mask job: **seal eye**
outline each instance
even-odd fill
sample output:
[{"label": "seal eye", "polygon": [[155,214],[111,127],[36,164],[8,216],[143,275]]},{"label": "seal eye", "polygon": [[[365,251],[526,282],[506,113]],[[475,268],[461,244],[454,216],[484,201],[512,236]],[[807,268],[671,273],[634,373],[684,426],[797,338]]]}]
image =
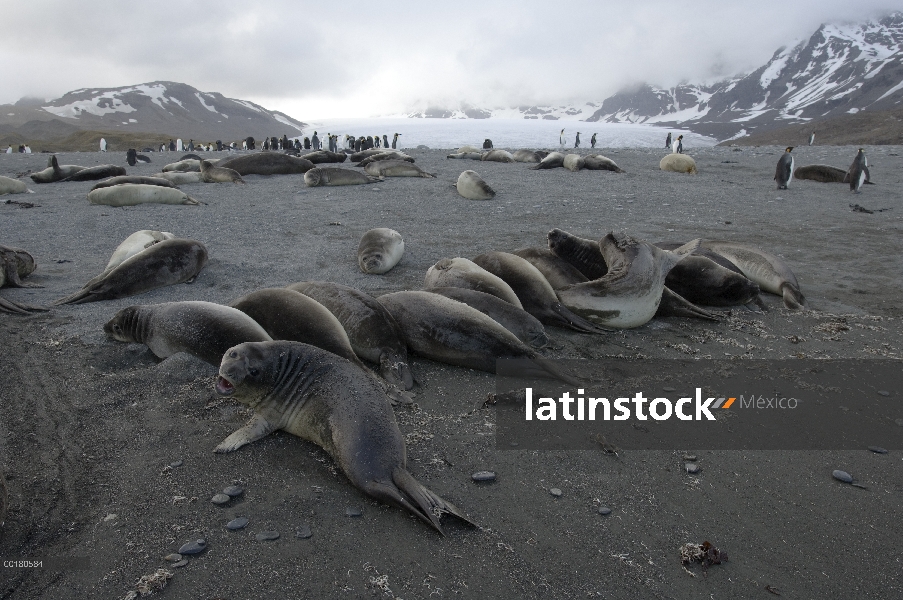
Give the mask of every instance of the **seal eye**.
[{"label": "seal eye", "polygon": [[255,368],[250,368],[248,372],[253,377],[257,377],[259,374],[259,370]]},{"label": "seal eye", "polygon": [[113,331],[116,333],[121,333],[122,329],[121,328],[118,324],[114,324],[113,327]]},{"label": "seal eye", "polygon": [[236,351],[231,351],[229,354],[229,358],[235,359],[238,355]]}]

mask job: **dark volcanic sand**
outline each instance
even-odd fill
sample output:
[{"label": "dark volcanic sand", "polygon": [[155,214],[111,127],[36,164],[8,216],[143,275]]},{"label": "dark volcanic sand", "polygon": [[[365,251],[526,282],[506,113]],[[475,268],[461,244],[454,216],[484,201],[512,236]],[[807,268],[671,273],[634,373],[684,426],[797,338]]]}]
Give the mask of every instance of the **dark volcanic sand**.
[{"label": "dark volcanic sand", "polygon": [[[472,530],[447,517],[445,539],[402,511],[373,502],[352,487],[323,451],[288,434],[278,433],[229,455],[214,455],[212,448],[246,421],[249,412],[214,393],[215,368],[184,354],[160,362],[145,347],[106,340],[101,325],[124,306],[180,300],[229,301],[253,290],[308,279],[332,280],[376,293],[420,288],[426,269],[441,258],[542,244],[553,226],[595,239],[614,228],[651,241],[726,238],[753,243],[781,255],[794,269],[813,312],[790,312],[772,295],[766,315],[736,309],[719,324],[671,318],[608,336],[588,336],[550,327],[549,358],[581,358],[640,353],[650,357],[901,357],[901,241],[903,163],[898,146],[868,147],[874,185],[853,196],[845,185],[793,181],[790,190],[776,191],[772,179],[780,147],[687,149],[699,164],[697,177],[659,171],[657,150],[602,150],[628,173],[531,171],[527,165],[445,160],[446,151],[411,150],[419,165],[438,179],[397,178],[372,186],[306,189],[301,176],[247,177],[248,186],[221,184],[182,186],[208,205],[115,208],[87,205],[90,182],[28,186],[37,193],[0,197],[41,206],[27,209],[0,203],[0,243],[29,249],[39,266],[29,280],[43,289],[2,289],[0,295],[38,305],[70,294],[103,269],[113,249],[135,229],[161,229],[206,242],[212,259],[194,284],[162,288],[138,297],[60,308],[33,316],[0,315],[0,462],[11,492],[0,554],[7,559],[90,555],[88,571],[0,570],[1,598],[122,598],[142,576],[166,566],[175,574],[161,596],[175,598],[523,597],[528,598],[770,598],[767,585],[789,598],[901,598],[901,516],[903,508],[903,467],[898,440],[875,440],[894,451],[884,456],[866,451],[717,451],[676,447],[673,452],[538,452],[495,448],[493,410],[480,407],[495,383],[492,375],[415,359],[417,406],[395,409],[408,440],[408,467],[419,480],[469,514],[484,529]],[[400,264],[384,276],[363,276],[356,264],[359,236],[372,227],[392,227],[404,235],[407,250]],[[694,578],[681,569],[678,550],[684,543],[708,540],[729,554],[730,561]],[[464,201],[451,186],[463,169],[475,169],[499,194],[489,202]],[[824,163],[846,168],[856,153],[853,147],[814,147],[795,150],[797,165]],[[178,570],[161,559],[196,538],[206,538],[209,550]],[[44,168],[46,155],[0,155],[1,175]],[[60,164],[124,163],[124,153],[61,154]],[[210,503],[210,497],[236,481],[246,492],[223,509]],[[128,168],[130,174],[152,175],[180,154],[151,154],[154,164]],[[868,492],[832,480],[832,469],[844,469],[869,486]],[[683,471],[683,452],[698,453],[702,472],[694,478]],[[469,474],[487,468],[500,474],[493,484],[473,484]],[[229,533],[224,525],[238,515],[251,519],[247,529]],[[850,212],[850,203],[892,211],[870,214]],[[279,530],[278,541],[256,542],[255,533]],[[314,535],[298,539],[294,532],[306,522]],[[344,516],[352,506],[363,508],[362,519]],[[596,513],[599,504],[614,510],[606,518]]]}]

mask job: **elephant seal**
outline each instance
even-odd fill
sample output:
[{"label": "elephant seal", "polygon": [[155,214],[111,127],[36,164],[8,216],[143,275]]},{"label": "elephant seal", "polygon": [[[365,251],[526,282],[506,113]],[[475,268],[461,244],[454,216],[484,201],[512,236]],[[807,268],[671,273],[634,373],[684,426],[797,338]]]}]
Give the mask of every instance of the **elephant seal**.
[{"label": "elephant seal", "polygon": [[449,513],[469,524],[473,524],[463,512],[422,485],[407,471],[404,440],[385,395],[375,379],[348,361],[316,347],[296,342],[276,341],[260,343],[245,343],[229,349],[222,358],[216,390],[219,395],[232,398],[252,408],[255,413],[250,422],[227,437],[214,451],[220,453],[230,452],[280,429],[323,447],[355,487],[372,497],[413,514],[441,534],[440,515]]},{"label": "elephant seal", "polygon": [[195,160],[200,161],[202,158],[198,155],[194,153],[189,153],[184,155],[180,158],[178,162],[180,162],[188,160]]},{"label": "elephant seal", "polygon": [[187,159],[165,165],[162,170],[164,172],[200,172],[200,158],[196,159]]},{"label": "elephant seal", "polygon": [[80,181],[92,181],[104,179],[111,177],[125,176],[126,172],[125,168],[115,165],[99,165],[93,167],[85,168],[65,178],[60,180],[61,182]]},{"label": "elephant seal", "polygon": [[219,162],[217,166],[234,170],[242,176],[255,175],[302,174],[314,168],[314,163],[305,159],[274,152],[262,152],[258,153],[229,157]]},{"label": "elephant seal", "polygon": [[393,177],[410,177],[435,178],[436,174],[427,173],[414,164],[403,160],[382,160],[369,163],[365,168],[365,172],[372,176]]},{"label": "elephant seal", "polygon": [[573,172],[577,172],[583,168],[585,164],[585,159],[578,154],[567,154],[562,162],[562,166],[567,169]]},{"label": "elephant seal", "polygon": [[551,152],[536,165],[530,168],[533,170],[539,170],[557,168],[563,166],[565,155],[560,152]]},{"label": "elephant seal", "polygon": [[474,146],[469,145],[465,145],[457,149],[457,153],[480,153],[481,155],[482,150]]},{"label": "elephant seal", "polygon": [[404,342],[399,326],[385,308],[372,296],[348,286],[330,282],[315,281],[295,283],[286,287],[313,299],[325,306],[339,321],[347,334],[355,354],[362,359],[378,364],[380,368],[380,373],[386,381],[408,391],[413,387],[413,378],[408,362],[407,348]]},{"label": "elephant seal", "polygon": [[523,342],[534,348],[541,348],[547,345],[549,340],[542,323],[535,317],[526,311],[515,306],[493,295],[470,289],[454,287],[441,287],[425,290],[464,303],[488,316],[497,322]]},{"label": "elephant seal", "polygon": [[395,160],[399,160],[411,163],[415,162],[414,158],[400,151],[391,151],[391,150],[368,156],[359,162],[357,166],[360,167],[365,167],[373,162],[377,162]]},{"label": "elephant seal", "polygon": [[400,326],[409,349],[420,355],[438,362],[495,373],[497,360],[508,358],[532,359],[540,375],[557,379],[577,386],[580,382],[564,373],[553,363],[544,359],[500,324],[488,316],[464,303],[426,291],[403,291],[380,296],[377,300],[386,308]]},{"label": "elephant seal", "polygon": [[27,191],[27,187],[24,182],[4,176],[0,176],[0,195],[11,194],[24,193]]},{"label": "elephant seal", "polygon": [[[718,265],[743,276],[742,270],[733,263],[723,256],[715,252],[701,246],[693,252],[693,256],[701,256],[707,258]],[[657,242],[655,245],[663,250],[673,250],[683,245],[683,242]]]},{"label": "elephant seal", "polygon": [[585,157],[584,168],[588,170],[606,170],[618,173],[624,173],[626,172],[610,159],[602,155],[590,155]]},{"label": "elephant seal", "polygon": [[[37,268],[33,257],[27,251],[17,248],[0,245],[0,287],[29,288],[42,287],[36,285],[22,282],[21,279],[31,274]],[[19,303],[0,297],[0,312],[24,314],[31,312],[43,312],[47,309]]]},{"label": "elephant seal", "polygon": [[490,150],[482,155],[481,160],[484,161],[500,162],[505,163],[511,163],[515,162],[514,158],[511,153],[504,150]]},{"label": "elephant seal", "polygon": [[318,151],[302,155],[300,157],[315,164],[332,163],[342,163],[346,161],[348,156],[344,153],[338,153],[325,150],[320,150]]},{"label": "elephant seal", "polygon": [[504,252],[488,252],[474,258],[474,263],[506,282],[516,294],[522,305],[523,309],[547,325],[569,328],[584,333],[599,333],[601,328],[568,310],[559,300],[555,291],[539,270],[522,257]]},{"label": "elephant seal", "polygon": [[481,161],[482,159],[482,154],[478,152],[471,152],[469,153],[453,153],[446,156],[447,159],[465,159]]},{"label": "elephant seal", "polygon": [[471,170],[466,170],[459,175],[456,184],[456,189],[461,196],[472,200],[487,200],[493,198],[496,193],[477,173]]},{"label": "elephant seal", "polygon": [[670,290],[691,303],[709,306],[736,306],[745,305],[757,299],[760,291],[759,286],[743,275],[720,265],[708,258],[694,254],[686,257],[674,266],[666,277],[665,284]]},{"label": "elephant seal", "polygon": [[842,169],[826,165],[808,165],[795,168],[794,177],[800,180],[809,180],[826,183],[844,183],[846,178],[847,172]]},{"label": "elephant seal", "polygon": [[304,174],[304,181],[308,187],[330,186],[357,185],[376,183],[383,179],[374,177],[355,171],[348,169],[332,167],[317,167],[309,170]]},{"label": "elephant seal", "polygon": [[386,228],[375,228],[366,232],[359,243],[358,252],[358,262],[361,272],[369,274],[384,274],[393,268],[400,260],[404,251],[404,242],[401,234],[394,230]]},{"label": "elephant seal", "polygon": [[609,233],[599,243],[599,249],[609,270],[604,277],[564,288],[557,292],[559,299],[567,308],[591,321],[604,326],[619,328],[632,328],[645,324],[655,315],[661,301],[666,276],[673,266],[700,246],[700,240],[694,240],[673,251],[663,251],[652,245],[626,236]]},{"label": "elephant seal", "polygon": [[737,266],[747,278],[756,284],[763,290],[776,295],[782,296],[785,307],[789,309],[798,309],[805,306],[805,299],[801,291],[796,277],[784,261],[776,256],[749,245],[737,242],[713,240],[703,240],[701,247],[715,252],[723,256]]},{"label": "elephant seal", "polygon": [[74,165],[66,165],[60,166],[55,154],[48,159],[48,167],[41,171],[30,175],[31,179],[36,183],[40,184],[56,182],[71,176],[80,171],[85,169],[85,167]]},{"label": "elephant seal", "polygon": [[427,270],[424,282],[424,288],[428,290],[433,288],[454,287],[469,289],[491,294],[519,308],[524,309],[516,293],[505,281],[466,258],[457,257],[452,259],[445,258],[440,260]]},{"label": "elephant seal", "polygon": [[698,170],[694,159],[686,154],[681,154],[673,153],[667,155],[660,160],[660,169],[664,171],[668,171],[680,173],[697,174]]},{"label": "elephant seal", "polygon": [[608,268],[597,242],[587,239],[578,237],[556,228],[548,233],[548,245],[551,252],[555,255],[569,263],[584,275],[590,281],[602,278],[607,274]]},{"label": "elephant seal", "polygon": [[203,301],[185,301],[148,305],[135,305],[121,310],[103,326],[107,335],[118,341],[145,344],[158,358],[166,358],[180,352],[186,352],[214,366],[219,365],[225,352],[233,346],[245,342],[273,341],[269,334],[254,320],[242,312],[230,307]]},{"label": "elephant seal", "polygon": [[557,256],[546,248],[525,248],[516,250],[512,253],[523,258],[539,270],[554,290],[578,283],[589,281],[590,280],[576,268],[565,260]]},{"label": "elephant seal", "polygon": [[661,300],[654,316],[657,317],[675,317],[694,318],[711,321],[721,321],[718,316],[697,306],[665,286],[663,289]]},{"label": "elephant seal", "polygon": [[516,151],[512,154],[512,158],[517,162],[530,163],[540,163],[549,153],[542,151],[536,151],[521,149]]},{"label": "elephant seal", "polygon": [[154,185],[138,184],[120,184],[115,186],[101,188],[90,191],[87,196],[89,203],[119,207],[126,206],[132,206],[147,203],[182,205],[200,205],[199,201],[189,196],[177,188],[171,188]]},{"label": "elephant seal", "polygon": [[200,183],[204,183],[203,177],[200,172],[180,172],[175,171],[171,172],[159,173],[152,176],[155,178],[161,178],[166,180],[173,184],[173,187],[180,185]]},{"label": "elephant seal", "polygon": [[84,288],[91,287],[99,281],[115,268],[133,256],[160,242],[170,239],[175,239],[175,235],[171,233],[152,230],[140,230],[130,235],[116,248],[103,272],[85,284]]},{"label": "elephant seal", "polygon": [[164,187],[174,188],[175,184],[171,181],[162,177],[134,176],[118,176],[100,181],[91,188],[91,191],[102,188],[123,184],[137,184],[154,185]]},{"label": "elephant seal", "polygon": [[193,280],[207,263],[208,254],[205,246],[199,241],[187,239],[170,239],[158,243],[124,261],[94,284],[55,302],[54,305],[75,304],[128,297],[162,287]]},{"label": "elephant seal", "polygon": [[350,155],[349,160],[352,162],[358,163],[371,156],[382,154],[387,152],[382,148],[373,148],[356,152]]},{"label": "elephant seal", "polygon": [[227,168],[215,166],[208,161],[202,159],[199,163],[200,165],[200,172],[202,180],[206,183],[212,183],[225,182],[229,183],[246,184],[241,177],[235,170]]}]

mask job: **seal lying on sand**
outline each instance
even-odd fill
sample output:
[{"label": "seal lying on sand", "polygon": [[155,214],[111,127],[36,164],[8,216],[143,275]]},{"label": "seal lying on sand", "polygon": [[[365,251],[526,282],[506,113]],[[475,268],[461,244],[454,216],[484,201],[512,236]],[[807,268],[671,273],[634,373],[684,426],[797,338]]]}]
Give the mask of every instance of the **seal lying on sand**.
[{"label": "seal lying on sand", "polygon": [[326,150],[319,150],[321,151],[312,152],[301,156],[300,158],[308,160],[314,164],[329,163],[342,163],[346,161],[348,156],[344,153],[337,153]]},{"label": "seal lying on sand", "polygon": [[40,184],[56,182],[71,176],[84,169],[85,167],[74,165],[67,165],[59,166],[56,155],[52,155],[48,161],[48,167],[41,171],[30,175],[31,179],[36,183]]},{"label": "seal lying on sand", "polygon": [[472,200],[487,200],[493,198],[496,193],[477,173],[471,170],[466,170],[460,174],[456,183],[456,189],[461,196]]},{"label": "seal lying on sand", "polygon": [[165,165],[162,169],[163,172],[200,172],[200,158],[194,159],[189,158]]},{"label": "seal lying on sand", "polygon": [[355,185],[375,183],[381,181],[381,178],[369,176],[354,170],[334,167],[317,167],[307,171],[304,175],[304,181],[309,187]]},{"label": "seal lying on sand", "polygon": [[798,309],[805,306],[805,299],[800,290],[799,284],[795,276],[786,263],[776,256],[749,245],[732,241],[704,240],[701,245],[704,248],[715,252],[723,256],[737,266],[748,279],[755,283],[763,290],[783,297],[785,308],[792,309]]},{"label": "seal lying on sand", "polygon": [[365,233],[360,242],[358,250],[358,262],[360,270],[364,273],[373,274],[384,274],[393,268],[400,260],[404,251],[404,241],[400,233],[394,230],[386,228],[374,228]]},{"label": "seal lying on sand", "polygon": [[[41,287],[33,284],[23,283],[21,279],[31,274],[36,269],[36,264],[33,258],[27,251],[17,248],[0,245],[0,288],[5,287],[32,288]],[[46,311],[46,309],[22,304],[0,297],[0,312],[25,314],[31,312]]]},{"label": "seal lying on sand", "polygon": [[152,230],[140,230],[127,237],[114,251],[106,267],[103,272],[85,284],[84,288],[90,287],[98,282],[115,268],[133,256],[160,242],[170,239],[175,239],[175,235],[171,233]]},{"label": "seal lying on sand", "polygon": [[590,280],[576,268],[565,260],[557,256],[549,250],[544,248],[524,248],[516,250],[512,253],[523,258],[539,270],[554,290],[578,283],[589,281]]},{"label": "seal lying on sand", "polygon": [[801,180],[809,180],[827,183],[844,183],[847,173],[845,170],[827,165],[809,165],[796,168],[794,172],[794,177]]},{"label": "seal lying on sand", "polygon": [[433,288],[450,287],[455,287],[475,290],[493,295],[519,308],[524,309],[516,293],[505,281],[466,258],[458,257],[453,259],[443,258],[429,268],[425,276],[424,288],[428,290]]},{"label": "seal lying on sand", "polygon": [[367,157],[360,161],[357,166],[360,167],[365,167],[373,162],[377,162],[393,160],[399,160],[411,163],[415,162],[414,158],[402,152],[396,151],[385,151],[378,154],[374,154]]},{"label": "seal lying on sand", "polygon": [[230,182],[240,184],[246,183],[235,170],[223,167],[215,166],[210,162],[205,160],[199,160],[201,177],[205,183]]},{"label": "seal lying on sand", "polygon": [[493,295],[471,289],[452,287],[440,287],[426,290],[464,303],[488,316],[497,322],[523,342],[535,348],[541,348],[548,344],[548,338],[541,322],[531,314]]},{"label": "seal lying on sand", "polygon": [[531,163],[538,163],[549,154],[548,152],[542,151],[537,151],[522,149],[516,151],[511,155],[516,162]]},{"label": "seal lying on sand", "polygon": [[412,177],[435,178],[435,174],[431,174],[424,171],[418,166],[410,162],[402,160],[385,160],[372,162],[366,165],[365,169],[366,173],[373,176],[396,177]]},{"label": "seal lying on sand", "polygon": [[588,170],[607,170],[619,173],[625,173],[625,171],[619,167],[610,159],[602,155],[592,155],[585,157],[583,169],[584,168]]},{"label": "seal lying on sand", "polygon": [[698,170],[694,159],[688,155],[673,153],[667,155],[660,160],[660,169],[664,171],[668,171],[680,173],[697,174]]},{"label": "seal lying on sand", "polygon": [[156,185],[162,187],[173,188],[177,186],[171,181],[162,177],[134,176],[118,176],[100,181],[93,186],[91,191],[102,188],[123,184],[135,184]]},{"label": "seal lying on sand", "polygon": [[183,172],[171,171],[173,172],[159,173],[154,175],[153,178],[158,178],[163,179],[171,183],[173,187],[186,184],[204,183],[203,177],[200,172]]},{"label": "seal lying on sand", "polygon": [[482,160],[482,154],[479,152],[471,152],[467,153],[453,153],[446,156],[447,159],[464,159],[475,160],[479,161]]},{"label": "seal lying on sand", "polygon": [[75,304],[127,297],[162,287],[193,280],[207,263],[208,256],[206,248],[200,241],[186,239],[170,239],[158,243],[126,260],[92,285],[85,287],[78,292],[55,302],[54,305]]},{"label": "seal lying on sand", "polygon": [[114,165],[100,165],[83,169],[61,180],[61,182],[78,181],[88,181],[105,179],[110,177],[125,176],[126,172],[125,168]]},{"label": "seal lying on sand", "polygon": [[573,172],[576,172],[584,168],[585,163],[585,159],[578,154],[567,154],[562,162],[562,166],[567,169]]},{"label": "seal lying on sand", "polygon": [[91,204],[107,205],[116,207],[131,206],[147,203],[154,203],[180,205],[200,205],[199,201],[189,196],[177,188],[171,188],[154,185],[138,184],[121,184],[95,189],[88,193],[87,198]]},{"label": "seal lying on sand", "polygon": [[313,168],[315,164],[305,159],[274,152],[260,152],[255,154],[240,155],[226,158],[220,161],[217,166],[234,170],[242,176],[255,175],[302,174]]},{"label": "seal lying on sand", "polygon": [[11,194],[24,193],[27,191],[27,187],[25,183],[8,177],[0,176],[0,195]]},{"label": "seal lying on sand", "polygon": [[515,160],[511,153],[504,150],[491,150],[482,155],[481,160],[486,161],[509,163],[515,162]]},{"label": "seal lying on sand", "polygon": [[530,169],[536,170],[549,169],[562,167],[565,157],[564,153],[558,152],[551,152],[546,156],[535,166]]},{"label": "seal lying on sand", "polygon": [[150,305],[132,306],[121,310],[104,325],[104,331],[116,341],[145,344],[158,358],[166,358],[180,352],[186,352],[214,366],[218,366],[226,350],[237,344],[252,341],[271,341],[272,339],[260,325],[244,313],[234,308],[208,302],[194,301],[185,301]]},{"label": "seal lying on sand", "polygon": [[412,513],[442,534],[439,516],[448,512],[469,524],[473,524],[463,512],[416,481],[406,469],[405,444],[392,410],[376,380],[348,361],[318,348],[303,343],[280,341],[242,344],[228,350],[222,359],[216,390],[221,396],[231,397],[253,409],[255,413],[250,422],[226,438],[214,451],[221,453],[233,451],[280,429],[321,446],[332,457],[354,486],[370,496]]},{"label": "seal lying on sand", "polygon": [[407,347],[404,342],[400,328],[385,308],[373,297],[357,289],[331,282],[314,281],[291,284],[287,288],[301,293],[315,300],[323,305],[338,319],[345,331],[356,355],[360,358],[380,365],[380,373],[387,382],[409,391],[413,386],[413,378],[408,362]]}]

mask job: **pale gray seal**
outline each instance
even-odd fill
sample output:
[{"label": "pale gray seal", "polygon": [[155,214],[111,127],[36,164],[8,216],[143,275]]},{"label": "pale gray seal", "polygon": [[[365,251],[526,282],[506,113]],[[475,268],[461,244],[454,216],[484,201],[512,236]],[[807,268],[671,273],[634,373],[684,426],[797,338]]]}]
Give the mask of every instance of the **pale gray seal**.
[{"label": "pale gray seal", "polygon": [[473,200],[487,200],[494,197],[496,193],[477,173],[471,170],[466,170],[459,175],[455,186],[459,194],[463,197]]},{"label": "pale gray seal", "polygon": [[[23,282],[20,280],[31,274],[36,268],[36,264],[31,254],[24,250],[17,248],[0,245],[0,288],[5,287],[32,288],[41,287],[37,285]],[[19,303],[0,297],[0,312],[25,314],[31,312],[47,311],[43,308],[31,306]]]},{"label": "pale gray seal", "polygon": [[349,169],[333,167],[317,167],[307,171],[304,175],[305,184],[310,187],[327,186],[332,186],[355,185],[377,183],[383,179],[374,177],[355,171]]},{"label": "pale gray seal", "polygon": [[842,183],[846,182],[847,171],[842,169],[826,165],[808,165],[795,168],[794,177],[800,180],[809,180],[826,183]]},{"label": "pale gray seal", "polygon": [[371,149],[364,150],[350,154],[349,160],[352,162],[358,163],[371,156],[382,154],[386,153],[386,149],[380,148],[373,148]]},{"label": "pale gray seal", "polygon": [[680,173],[697,174],[698,170],[694,158],[684,154],[673,153],[667,155],[660,160],[660,169],[664,171],[668,171]]},{"label": "pale gray seal", "polygon": [[478,152],[472,152],[468,153],[453,153],[446,156],[447,159],[464,159],[475,160],[479,161],[482,160],[482,154]]},{"label": "pale gray seal", "polygon": [[315,167],[311,161],[276,152],[260,152],[252,154],[232,156],[222,160],[216,165],[224,168],[228,168],[238,172],[241,176],[254,175],[302,174]]},{"label": "pale gray seal", "polygon": [[449,513],[470,524],[470,519],[456,507],[417,482],[406,469],[404,440],[385,395],[375,379],[348,361],[316,347],[296,342],[278,341],[241,344],[227,351],[222,360],[216,390],[221,396],[231,397],[253,409],[255,414],[249,423],[227,437],[214,451],[221,453],[233,451],[280,429],[314,443],[323,448],[333,459],[355,487],[372,497],[407,511],[443,534],[439,518],[444,513]]},{"label": "pale gray seal", "polygon": [[413,386],[413,378],[408,362],[407,348],[404,342],[399,326],[385,308],[373,297],[357,289],[331,282],[314,281],[294,283],[286,288],[297,291],[321,303],[339,320],[347,334],[353,350],[359,358],[378,364],[380,368],[380,373],[385,380],[403,389],[410,390]]},{"label": "pale gray seal", "polygon": [[508,152],[504,150],[490,150],[482,155],[481,160],[486,161],[509,163],[515,162],[514,157]]},{"label": "pale gray seal", "polygon": [[102,279],[112,270],[133,256],[160,242],[170,239],[175,239],[175,235],[171,233],[152,230],[140,230],[127,237],[114,251],[103,272],[91,280],[87,282],[83,288],[91,287]]},{"label": "pale gray seal", "polygon": [[439,287],[426,290],[464,303],[473,308],[485,314],[503,326],[523,342],[535,348],[541,348],[548,344],[548,338],[541,322],[531,314],[493,295],[466,288],[452,287]]},{"label": "pale gray seal", "polygon": [[205,183],[229,182],[233,183],[242,184],[246,183],[235,170],[224,167],[214,166],[211,162],[202,159],[199,163],[201,176]]},{"label": "pale gray seal", "polygon": [[365,168],[365,172],[372,176],[395,177],[409,177],[436,178],[435,174],[428,173],[424,171],[418,166],[410,162],[402,160],[382,160],[367,164]]},{"label": "pale gray seal", "polygon": [[91,181],[105,179],[110,177],[125,176],[126,172],[125,168],[120,166],[108,164],[85,168],[80,170],[72,175],[60,180],[60,182],[68,182]]},{"label": "pale gray seal", "polygon": [[57,182],[78,172],[86,168],[82,166],[72,165],[67,165],[59,166],[56,155],[52,155],[48,161],[48,167],[41,171],[31,174],[30,177],[34,182],[39,184]]},{"label": "pale gray seal", "polygon": [[624,173],[626,172],[610,159],[602,155],[588,155],[585,159],[583,168],[589,170],[606,170],[618,173]]},{"label": "pale gray seal", "polygon": [[173,182],[165,178],[160,177],[138,176],[118,176],[103,180],[95,184],[90,191],[106,187],[111,187],[115,185],[126,184],[135,184],[156,185],[162,187],[167,187],[172,188],[176,187]]},{"label": "pale gray seal", "polygon": [[200,172],[200,158],[196,159],[186,159],[165,165],[162,169],[163,172]]},{"label": "pale gray seal", "polygon": [[475,257],[473,262],[506,282],[516,294],[525,310],[546,325],[564,327],[585,333],[600,333],[600,328],[566,308],[559,300],[555,291],[539,270],[522,257],[504,252],[488,252]]},{"label": "pale gray seal", "polygon": [[516,151],[511,155],[516,162],[531,163],[540,163],[548,154],[548,152],[542,151],[537,151],[522,149]]},{"label": "pale gray seal", "polygon": [[214,366],[219,365],[225,352],[233,346],[244,342],[273,340],[265,330],[250,317],[235,308],[203,301],[184,301],[147,305],[131,306],[121,310],[104,325],[104,331],[116,341],[145,344],[158,358],[166,358],[180,352],[186,352]]},{"label": "pale gray seal", "polygon": [[11,194],[24,193],[27,191],[27,187],[24,182],[4,176],[0,176],[0,195]]},{"label": "pale gray seal", "polygon": [[320,150],[314,152],[308,153],[301,156],[300,158],[308,160],[314,164],[331,163],[344,163],[347,159],[347,155],[344,153],[339,153],[326,150]]},{"label": "pale gray seal", "polygon": [[404,251],[404,241],[400,233],[392,229],[384,228],[374,228],[365,233],[359,244],[358,251],[358,262],[361,272],[371,274],[384,274],[393,268],[400,260]]},{"label": "pale gray seal", "polygon": [[131,206],[147,203],[153,203],[179,205],[197,205],[201,203],[178,189],[144,184],[120,184],[114,186],[95,189],[88,193],[87,198],[91,204],[107,205],[116,207]]},{"label": "pale gray seal", "polygon": [[666,276],[672,267],[698,247],[701,240],[695,240],[673,251],[663,251],[652,245],[626,236],[609,233],[598,243],[608,271],[604,277],[584,283],[575,284],[557,291],[558,297],[567,308],[591,321],[604,326],[623,328],[637,327],[646,323],[655,315],[661,301]]},{"label": "pale gray seal", "polygon": [[480,154],[482,152],[481,149],[474,146],[469,145],[465,145],[458,148],[456,153],[476,153]]},{"label": "pale gray seal", "polygon": [[360,167],[365,167],[373,162],[377,162],[393,160],[399,160],[411,163],[415,162],[414,158],[402,152],[390,150],[368,156],[360,161],[357,166]]},{"label": "pale gray seal", "polygon": [[447,287],[456,287],[475,290],[493,295],[519,308],[524,309],[516,293],[505,281],[466,258],[458,257],[452,259],[444,258],[435,263],[426,273],[424,283],[424,289]]},{"label": "pale gray seal", "polygon": [[534,170],[550,169],[555,168],[562,167],[565,156],[562,152],[551,152],[546,156],[536,165],[530,168]]},{"label": "pale gray seal", "polygon": [[761,289],[770,293],[782,296],[786,308],[793,309],[799,309],[805,306],[805,299],[801,291],[796,277],[784,261],[776,256],[749,245],[732,241],[704,240],[700,246],[722,255],[738,267],[747,278],[758,285]]},{"label": "pale gray seal", "polygon": [[185,239],[171,239],[160,242],[133,256],[119,265],[94,284],[55,302],[54,305],[67,304],[75,304],[126,297],[146,292],[157,288],[193,280],[207,263],[208,256],[206,248],[200,241]]},{"label": "pale gray seal", "polygon": [[541,375],[550,376],[570,384],[579,385],[580,381],[562,372],[555,364],[540,357],[537,353],[504,327],[488,316],[464,303],[426,291],[403,291],[380,296],[377,300],[386,308],[400,326],[409,349],[420,355],[439,362],[495,373],[497,360],[508,358],[532,359]]},{"label": "pale gray seal", "polygon": [[577,172],[583,168],[585,164],[585,159],[578,154],[567,154],[562,162],[562,166],[567,169],[573,172]]},{"label": "pale gray seal", "polygon": [[152,177],[163,179],[170,182],[174,187],[179,185],[200,183],[204,183],[203,177],[200,172],[186,172],[170,171],[172,172],[158,173]]}]

